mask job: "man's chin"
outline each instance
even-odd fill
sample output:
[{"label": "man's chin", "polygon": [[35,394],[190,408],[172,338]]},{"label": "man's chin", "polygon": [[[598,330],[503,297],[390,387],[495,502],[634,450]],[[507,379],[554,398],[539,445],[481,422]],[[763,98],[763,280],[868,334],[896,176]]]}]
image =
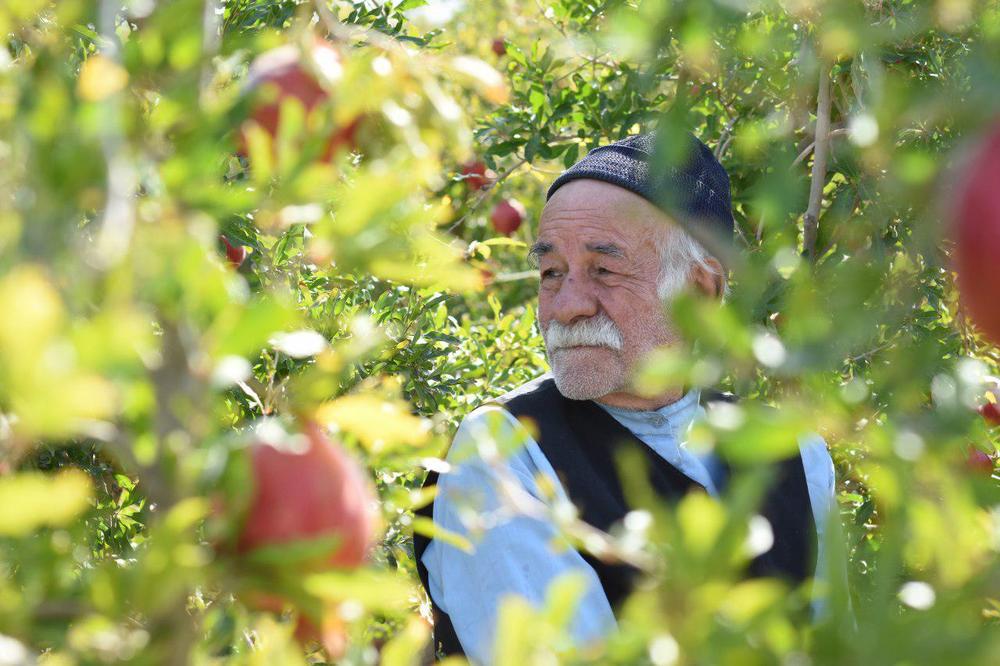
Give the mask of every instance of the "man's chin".
[{"label": "man's chin", "polygon": [[616,351],[603,347],[578,347],[567,349],[561,349],[550,355],[550,363],[557,388],[564,397],[575,400],[593,400],[615,392],[622,388],[623,378],[622,368]]}]

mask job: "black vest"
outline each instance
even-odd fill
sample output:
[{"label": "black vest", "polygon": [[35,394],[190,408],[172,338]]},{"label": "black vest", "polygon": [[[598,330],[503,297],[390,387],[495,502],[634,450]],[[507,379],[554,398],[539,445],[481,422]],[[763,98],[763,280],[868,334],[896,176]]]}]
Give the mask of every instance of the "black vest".
[{"label": "black vest", "polygon": [[[538,443],[585,522],[606,532],[629,512],[617,472],[615,453],[622,446],[634,447],[643,452],[651,485],[662,499],[672,501],[701,486],[671,465],[594,402],[573,400],[562,397],[550,376],[543,376],[496,400],[518,419],[530,419],[538,428]],[[815,528],[801,456],[797,455],[777,464],[775,477],[759,511],[770,522],[774,535],[774,544],[770,550],[752,561],[747,572],[750,577],[764,576],[779,577],[794,583],[800,583],[813,575],[817,550]],[[612,605],[615,609],[631,593],[638,571],[628,565],[607,563],[584,553],[584,559],[594,568]],[[435,621],[434,646],[446,655],[464,654],[449,617],[432,600]],[[418,573],[429,595],[428,573],[421,559],[430,541],[425,536],[414,534],[414,550]],[[702,401],[733,400],[731,395],[702,391]],[[424,486],[437,484],[437,472],[430,472]],[[433,519],[432,503],[417,513]]]}]

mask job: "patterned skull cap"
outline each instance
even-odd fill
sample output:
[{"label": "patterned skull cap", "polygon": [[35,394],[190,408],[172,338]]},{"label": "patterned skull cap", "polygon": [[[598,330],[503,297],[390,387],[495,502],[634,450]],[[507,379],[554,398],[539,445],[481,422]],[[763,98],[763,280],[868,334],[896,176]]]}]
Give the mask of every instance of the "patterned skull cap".
[{"label": "patterned skull cap", "polygon": [[679,213],[685,217],[685,225],[706,225],[713,234],[728,243],[732,242],[735,226],[731,208],[730,183],[728,174],[706,145],[694,136],[687,134],[690,145],[682,159],[671,164],[666,160],[654,159],[658,155],[656,132],[630,136],[611,144],[595,148],[556,179],[548,190],[546,200],[550,199],[557,190],[568,182],[581,179],[596,179],[622,187],[643,197],[668,214],[675,216]]}]

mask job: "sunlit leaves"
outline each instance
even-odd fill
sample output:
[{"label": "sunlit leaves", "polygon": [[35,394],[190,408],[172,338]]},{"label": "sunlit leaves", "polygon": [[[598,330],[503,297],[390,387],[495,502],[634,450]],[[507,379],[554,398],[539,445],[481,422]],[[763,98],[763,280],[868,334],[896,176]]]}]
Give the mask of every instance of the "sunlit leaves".
[{"label": "sunlit leaves", "polygon": [[[502,659],[512,662],[569,658],[602,663],[988,663],[994,655],[982,617],[995,619],[996,479],[972,477],[961,461],[966,450],[997,451],[997,434],[981,425],[973,408],[997,356],[969,331],[955,305],[937,214],[942,176],[960,141],[996,110],[998,11],[969,2],[593,2],[589,0],[470,2],[422,35],[403,12],[422,4],[263,0],[217,3],[222,30],[215,45],[205,2],[26,2],[0,5],[0,429],[4,502],[0,623],[32,649],[50,649],[50,659],[167,661],[179,640],[197,642],[190,660],[295,663],[302,651],[292,637],[295,618],[249,611],[231,597],[245,576],[225,553],[205,546],[232,525],[223,508],[247,489],[234,461],[248,419],[267,414],[317,413],[369,458],[390,526],[369,570],[285,585],[311,616],[327,604],[353,617],[351,662],[411,663],[428,637],[412,573],[411,531],[465,548],[470,544],[406,513],[430,497],[411,493],[465,412],[544,371],[546,362],[532,304],[537,276],[522,259],[549,182],[589,148],[655,126],[667,111],[670,132],[695,131],[730,172],[741,262],[725,307],[682,296],[667,312],[687,340],[642,362],[636,384],[649,395],[683,386],[732,388],[740,402],[711,408],[689,433],[689,448],[729,456],[737,484],[765,462],[794,454],[807,433],[821,432],[833,451],[847,533],[830,551],[849,561],[857,624],[840,612],[830,631],[801,629],[795,615],[809,590],[787,591],[771,581],[734,582],[752,539],[758,480],[720,500],[696,495],[671,508],[646,500],[620,533],[630,553],[656,549],[664,566],[628,604],[612,642],[571,658],[565,628],[580,595],[571,583],[556,588],[546,611],[521,604],[504,613]],[[251,121],[246,69],[256,56],[284,44],[301,51],[316,37],[333,40],[343,56],[341,73],[312,62],[330,99],[310,111],[287,99],[275,137]],[[813,155],[816,67],[821,58],[834,63],[832,152],[821,204],[818,263],[802,259],[799,237]],[[122,264],[110,272],[92,260],[108,201],[135,203],[136,223]],[[53,469],[40,440],[92,472],[95,507],[85,491],[62,497],[63,476],[27,476],[16,467]],[[492,239],[483,214],[495,198],[517,194],[532,213],[514,239]],[[473,154],[504,180],[474,194],[455,174]],[[324,138],[358,118],[357,142],[321,162]],[[215,241],[221,232],[252,250],[239,270],[231,270]],[[129,162],[135,180],[108,182],[108,151]],[[515,451],[514,438],[499,436],[492,454]],[[491,39],[504,41],[504,55],[490,54]]]},{"label": "sunlit leaves", "polygon": [[359,394],[344,396],[322,406],[317,410],[316,417],[320,422],[336,426],[345,431],[355,435],[369,447],[378,450],[391,446],[403,444],[415,445],[426,441],[429,434],[430,425],[428,421],[412,416],[403,404],[387,401],[378,396]]},{"label": "sunlit leaves", "polygon": [[498,72],[492,67],[483,61],[465,56],[460,56],[453,59],[450,64],[452,69],[455,74],[472,82],[488,101],[498,104],[502,104],[508,101],[509,93],[506,83]]},{"label": "sunlit leaves", "polygon": [[67,318],[61,298],[41,267],[25,265],[5,276],[0,282],[0,311],[7,313],[0,326],[0,394],[11,406],[15,415],[14,428],[27,436],[63,436],[78,430],[84,420],[104,418],[113,412],[116,402],[115,388],[103,377],[80,365],[77,354],[66,330]]},{"label": "sunlit leaves", "polygon": [[86,60],[82,66],[77,83],[78,93],[83,100],[93,102],[102,100],[124,89],[128,82],[128,74],[121,66],[104,56],[94,55]]},{"label": "sunlit leaves", "polygon": [[374,610],[387,613],[403,613],[408,609],[416,593],[413,580],[401,574],[385,571],[360,570],[354,571],[331,572],[309,575],[304,582],[305,589],[320,598],[340,603],[346,602],[359,604],[366,610]]},{"label": "sunlit leaves", "polygon": [[[214,357],[251,354],[256,351],[276,333],[293,325],[297,318],[291,307],[277,298],[270,299],[255,299],[247,303],[233,303],[219,314],[206,333],[206,346]],[[313,342],[308,352],[316,349],[317,344]],[[294,338],[290,340],[285,338],[291,346],[296,342]]]},{"label": "sunlit leaves", "polygon": [[514,596],[508,597],[498,610],[497,624],[492,653],[494,662],[500,666],[518,666],[525,663],[533,663],[542,659],[556,659],[560,652],[567,656],[572,653],[572,645],[567,632],[579,602],[585,591],[585,580],[580,574],[568,573],[553,582],[545,593],[544,604],[539,608],[534,608],[526,599]]},{"label": "sunlit leaves", "polygon": [[431,628],[425,620],[416,617],[410,619],[406,625],[383,649],[381,653],[381,663],[387,666],[416,666],[419,662],[421,651],[431,637]]},{"label": "sunlit leaves", "polygon": [[679,505],[677,515],[680,536],[683,540],[685,547],[691,551],[695,556],[706,555],[714,546],[726,522],[726,513],[724,507],[706,494],[694,493],[686,497],[684,501]]},{"label": "sunlit leaves", "polygon": [[47,476],[40,473],[23,473],[0,478],[0,536],[24,536],[41,527],[56,527],[65,525],[76,518],[89,507],[93,491],[91,481],[83,471],[69,470],[54,476]]},{"label": "sunlit leaves", "polygon": [[468,539],[461,535],[447,530],[436,524],[432,520],[422,516],[414,516],[412,526],[414,533],[423,535],[440,543],[446,544],[467,553],[473,553],[475,546]]}]

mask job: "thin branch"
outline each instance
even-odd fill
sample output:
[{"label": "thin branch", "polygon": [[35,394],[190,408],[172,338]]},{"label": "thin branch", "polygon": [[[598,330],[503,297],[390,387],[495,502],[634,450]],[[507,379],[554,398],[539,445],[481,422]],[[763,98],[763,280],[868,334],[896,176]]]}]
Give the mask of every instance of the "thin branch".
[{"label": "thin branch", "polygon": [[568,71],[556,78],[552,81],[553,87],[569,77],[583,69],[590,63],[586,59],[582,63],[574,67]]},{"label": "thin branch", "polygon": [[[607,62],[597,57],[592,57],[582,54],[576,54],[584,61],[580,64],[567,72],[552,80],[552,85],[558,84],[568,77],[584,69],[589,65],[594,66],[598,64],[609,69],[613,69],[618,66],[618,62],[614,60]],[[666,76],[662,80],[676,80],[676,76]]]},{"label": "thin branch", "polygon": [[408,54],[407,50],[401,42],[391,36],[374,29],[365,28],[360,26],[344,24],[335,16],[324,0],[313,0],[318,15],[328,33],[336,39],[348,42],[352,39],[357,38],[368,42],[386,51]]},{"label": "thin branch", "polygon": [[735,232],[738,237],[743,243],[744,247],[748,249],[751,247],[749,240],[747,239],[746,235],[738,222],[735,222],[734,225]]},{"label": "thin branch", "polygon": [[867,358],[891,346],[895,341],[894,339],[888,341],[881,345],[855,356],[846,358],[848,362],[856,362]]},{"label": "thin branch", "polygon": [[498,186],[517,170],[521,166],[527,162],[526,158],[522,157],[507,171],[501,175],[479,194],[477,198],[469,208],[466,213],[447,229],[449,233],[457,228],[471,215],[478,210],[489,196],[492,190]]},{"label": "thin branch", "polygon": [[564,36],[562,37],[569,39],[569,37],[564,27],[558,23],[548,15],[539,0],[535,0],[535,4],[543,19],[544,19],[549,23],[559,32]]},{"label": "thin branch", "polygon": [[[800,153],[796,158],[791,165],[791,167],[795,167],[805,160],[815,147],[815,141],[813,141],[804,149]],[[830,130],[827,136],[832,139],[833,138],[839,136],[847,135],[850,131],[846,128],[835,128]]]},{"label": "thin branch", "polygon": [[561,175],[564,172],[560,170],[553,170],[543,169],[537,166],[533,165],[529,165],[529,167],[532,171],[546,175],[555,176]]},{"label": "thin branch", "polygon": [[731,135],[726,138],[725,142],[720,145],[722,146],[718,148],[719,154],[719,160],[727,151],[735,136]]},{"label": "thin branch", "polygon": [[830,86],[831,72],[828,64],[820,63],[817,102],[815,142],[809,201],[803,222],[803,254],[811,261],[815,260],[815,245],[818,232],[818,220],[826,178],[827,164],[830,142],[830,129],[831,99]]},{"label": "thin branch", "polygon": [[726,124],[721,134],[715,150],[715,155],[716,160],[719,160],[728,148],[732,138],[732,130],[736,122],[736,118],[734,115]]}]

